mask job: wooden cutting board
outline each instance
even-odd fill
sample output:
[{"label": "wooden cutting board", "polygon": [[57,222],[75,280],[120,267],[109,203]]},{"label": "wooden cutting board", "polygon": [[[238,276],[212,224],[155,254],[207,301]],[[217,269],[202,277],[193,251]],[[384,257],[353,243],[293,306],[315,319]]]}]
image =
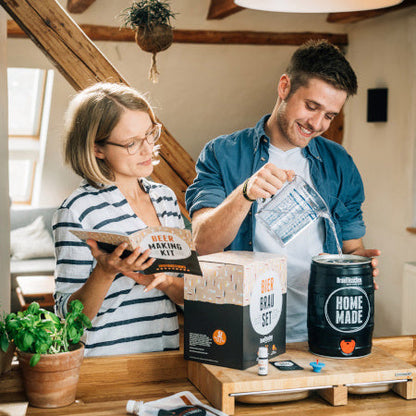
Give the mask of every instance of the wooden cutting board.
[{"label": "wooden cutting board", "polygon": [[[388,352],[378,347],[373,347],[372,353],[366,357],[351,359],[339,359],[319,357],[309,352],[307,343],[295,343],[287,346],[287,352],[279,356],[274,360],[291,360],[301,366],[304,370],[288,371],[280,371],[269,363],[268,376],[261,376],[257,375],[257,365],[243,371],[189,361],[188,366],[188,378],[213,405],[229,415],[234,414],[235,396],[242,393],[263,395],[262,394],[290,393],[302,389],[316,390],[324,398],[334,406],[347,404],[348,398],[348,385],[361,385],[365,383],[376,383],[391,382],[395,392],[406,399],[412,399],[416,397],[416,367],[392,355]],[[326,365],[320,373],[313,372],[309,363],[318,359]]]}]

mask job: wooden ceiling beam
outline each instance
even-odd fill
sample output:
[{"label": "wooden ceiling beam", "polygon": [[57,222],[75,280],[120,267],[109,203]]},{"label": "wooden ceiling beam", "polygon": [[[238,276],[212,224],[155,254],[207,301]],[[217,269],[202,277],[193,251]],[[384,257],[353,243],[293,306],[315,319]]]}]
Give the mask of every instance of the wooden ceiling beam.
[{"label": "wooden ceiling beam", "polygon": [[333,13],[328,14],[327,18],[327,22],[332,23],[343,23],[341,24],[349,23],[353,23],[367,19],[383,15],[387,13],[409,7],[410,6],[416,5],[416,0],[405,0],[398,5],[390,7],[378,9],[362,11]]},{"label": "wooden ceiling beam", "polygon": [[0,0],[0,3],[23,31],[40,49],[52,62],[55,66],[76,90],[80,90],[104,78],[114,82],[126,82],[95,45],[55,0]]},{"label": "wooden ceiling beam", "polygon": [[68,12],[78,14],[82,13],[91,6],[91,4],[95,2],[95,0],[67,0],[67,8]]},{"label": "wooden ceiling beam", "polygon": [[236,13],[245,8],[236,5],[233,0],[211,0],[211,1],[207,17],[208,20],[218,19],[222,19],[228,16]]},{"label": "wooden ceiling beam", "polygon": [[291,45],[295,46],[300,45],[311,39],[326,39],[330,42],[340,46],[348,45],[348,36],[345,34],[319,33],[315,32],[288,32],[284,33],[266,32],[240,31],[210,31],[188,30],[176,30],[174,33],[174,42],[183,43],[221,44],[250,45]]},{"label": "wooden ceiling beam", "polygon": [[[99,81],[128,83],[59,4],[54,0],[0,0],[0,4],[14,20],[24,32],[42,51],[71,85],[77,90],[83,89]],[[187,215],[185,204],[185,192],[195,176],[195,163],[183,148],[163,126],[161,140],[160,164],[155,167],[153,178],[161,181],[171,187],[177,196],[179,205],[183,213]]]},{"label": "wooden ceiling beam", "polygon": [[[212,31],[190,30],[174,30],[174,42],[181,43],[216,44],[235,44],[239,45],[243,44],[260,45],[300,45],[310,39],[326,39],[332,43],[340,46],[344,46],[348,44],[348,38],[346,34],[317,33],[311,32],[296,33],[298,32],[288,33],[258,32],[240,31]],[[131,29],[114,27],[85,24],[81,24],[80,27],[88,36],[91,40],[100,41],[135,42],[134,33]],[[8,36],[12,38],[21,38],[26,37],[25,32],[15,22],[8,20]]]}]

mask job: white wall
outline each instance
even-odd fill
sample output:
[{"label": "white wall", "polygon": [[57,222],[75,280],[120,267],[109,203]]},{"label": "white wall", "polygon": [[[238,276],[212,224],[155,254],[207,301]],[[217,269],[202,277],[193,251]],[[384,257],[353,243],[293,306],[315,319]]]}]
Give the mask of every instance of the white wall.
[{"label": "white wall", "polygon": [[[285,46],[209,45],[174,43],[170,48],[157,56],[160,79],[158,84],[153,84],[147,79],[151,54],[144,52],[133,42],[101,42],[96,44],[132,86],[143,92],[148,92],[158,116],[173,135],[195,160],[206,141],[218,135],[255,124],[262,115],[271,110],[275,102],[277,81],[295,47]],[[177,29],[250,30],[280,32],[289,31],[311,31],[345,33],[344,25],[331,25],[325,22],[326,15],[293,15],[245,10],[223,20],[215,21],[206,21],[210,0],[176,0],[170,4],[177,15],[173,23]],[[61,140],[62,118],[70,96],[74,91],[58,72],[53,93],[48,143],[43,173],[41,206],[50,206],[61,202],[78,184],[78,178],[63,165]],[[120,12],[131,4],[131,0],[101,0],[96,2],[81,15],[71,15],[77,22],[116,26],[121,26]],[[48,61],[29,39],[8,39],[9,66],[29,66],[52,68]],[[67,0],[59,0],[63,6]]]},{"label": "white wall", "polygon": [[8,176],[8,138],[7,83],[6,37],[7,17],[6,13],[0,7],[0,178],[3,178],[0,182],[0,216],[1,220],[0,233],[0,319],[3,312],[8,313],[10,309],[10,269],[9,265],[10,253],[9,246],[10,248],[9,201]]},{"label": "white wall", "polygon": [[[347,106],[345,146],[353,156],[363,177],[366,193],[366,201],[364,205],[367,234],[364,240],[367,247],[379,248],[382,252],[380,260],[380,275],[377,279],[381,289],[376,293],[376,335],[390,335],[399,334],[401,330],[402,292],[402,273],[405,262],[415,260],[416,254],[416,235],[407,232],[406,227],[412,225],[413,206],[414,160],[416,132],[416,107],[415,103],[416,83],[416,7],[404,10],[352,25],[348,31],[349,37],[348,57],[357,73],[359,81],[359,93]],[[388,121],[384,123],[366,123],[367,88],[388,87]]]}]

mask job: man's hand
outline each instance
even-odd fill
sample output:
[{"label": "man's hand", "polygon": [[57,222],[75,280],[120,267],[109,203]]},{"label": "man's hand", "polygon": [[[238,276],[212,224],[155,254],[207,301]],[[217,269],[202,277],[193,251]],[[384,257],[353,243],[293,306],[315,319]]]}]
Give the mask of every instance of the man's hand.
[{"label": "man's hand", "polygon": [[249,198],[254,200],[260,198],[269,198],[275,194],[280,189],[281,189],[286,181],[292,181],[295,175],[294,170],[285,170],[277,168],[273,163],[267,163],[260,169],[250,177],[247,186],[247,195]]},{"label": "man's hand", "polygon": [[[379,269],[377,268],[378,264],[378,259],[374,257],[377,257],[381,255],[381,251],[377,249],[371,249],[359,248],[348,254],[351,254],[372,258],[372,262],[371,262],[373,269],[373,277],[377,277],[379,273]],[[374,287],[376,290],[379,288],[378,284],[377,284],[374,279]]]}]

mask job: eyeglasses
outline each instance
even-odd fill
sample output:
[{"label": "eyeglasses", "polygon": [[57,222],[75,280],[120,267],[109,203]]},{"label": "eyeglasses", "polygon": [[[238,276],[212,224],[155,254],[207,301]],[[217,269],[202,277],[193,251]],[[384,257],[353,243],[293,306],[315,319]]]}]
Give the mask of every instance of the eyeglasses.
[{"label": "eyeglasses", "polygon": [[159,139],[161,135],[161,129],[162,125],[160,123],[156,123],[152,129],[147,133],[144,138],[133,138],[130,143],[126,144],[125,145],[108,141],[103,144],[105,145],[107,144],[125,148],[129,155],[133,155],[139,152],[143,147],[145,140],[150,145],[155,144]]}]

